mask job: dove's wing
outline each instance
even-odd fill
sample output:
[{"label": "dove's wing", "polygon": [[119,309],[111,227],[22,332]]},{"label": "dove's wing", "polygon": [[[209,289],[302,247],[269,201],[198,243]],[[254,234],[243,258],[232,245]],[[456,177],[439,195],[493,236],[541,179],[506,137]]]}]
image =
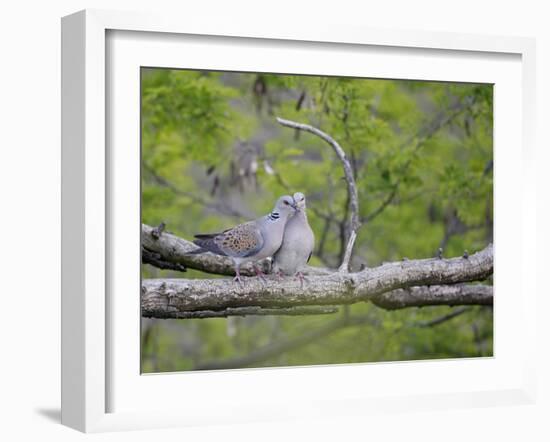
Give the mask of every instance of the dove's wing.
[{"label": "dove's wing", "polygon": [[234,257],[248,257],[253,256],[261,250],[265,241],[256,221],[251,221],[237,226],[220,233],[200,235],[196,235],[194,243],[206,250],[220,255],[224,255]]}]

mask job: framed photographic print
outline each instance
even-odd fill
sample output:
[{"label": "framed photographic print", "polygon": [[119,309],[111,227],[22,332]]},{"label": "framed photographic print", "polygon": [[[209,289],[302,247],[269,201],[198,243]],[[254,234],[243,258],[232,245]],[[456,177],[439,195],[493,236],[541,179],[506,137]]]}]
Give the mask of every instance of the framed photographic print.
[{"label": "framed photographic print", "polygon": [[528,164],[533,106],[533,43],[529,39],[336,28],[279,29],[223,26],[199,20],[182,24],[171,18],[88,10],[63,18],[63,338],[62,422],[83,432],[361,414],[382,408],[387,411],[450,408],[530,402],[535,390],[531,342],[535,307],[529,266],[514,271],[535,243],[529,192],[534,184],[528,176],[513,179],[518,164]]}]

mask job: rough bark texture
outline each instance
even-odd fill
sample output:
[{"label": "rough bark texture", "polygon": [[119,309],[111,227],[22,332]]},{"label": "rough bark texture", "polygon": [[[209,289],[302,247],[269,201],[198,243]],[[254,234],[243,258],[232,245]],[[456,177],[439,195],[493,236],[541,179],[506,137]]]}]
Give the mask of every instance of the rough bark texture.
[{"label": "rough bark texture", "polygon": [[440,305],[458,306],[459,305],[493,305],[493,287],[488,285],[469,285],[459,284],[457,285],[442,285],[418,287],[413,287],[395,290],[384,294],[372,297],[370,301],[379,307],[390,310],[400,309],[410,307],[421,307],[427,305],[435,306]]},{"label": "rough bark texture", "polygon": [[151,265],[160,269],[167,270],[173,270],[183,272],[187,269],[181,264],[168,261],[164,260],[161,254],[142,248],[142,263]]},{"label": "rough bark texture", "polygon": [[338,308],[333,306],[303,306],[283,308],[264,308],[255,306],[247,307],[230,307],[220,310],[179,311],[169,308],[166,304],[162,303],[151,302],[142,307],[142,316],[147,318],[168,319],[193,319],[216,318],[221,318],[233,316],[262,316],[273,315],[278,316],[282,315],[287,316],[319,315],[338,313]]},{"label": "rough bark texture", "polygon": [[[257,278],[245,278],[242,285],[227,279],[206,280],[202,279],[155,279],[142,281],[142,311],[168,312],[172,313],[211,310],[216,311],[238,307],[284,308],[311,305],[335,305],[371,301],[383,308],[394,309],[414,306],[492,304],[492,289],[479,288],[484,286],[446,286],[452,284],[483,280],[493,273],[493,248],[490,244],[482,251],[465,258],[410,260],[386,264],[356,273],[335,272],[308,278],[304,285],[292,278],[279,279],[272,277],[264,282]],[[419,286],[433,286],[442,284],[446,287],[421,287],[410,290],[396,290]]]}]

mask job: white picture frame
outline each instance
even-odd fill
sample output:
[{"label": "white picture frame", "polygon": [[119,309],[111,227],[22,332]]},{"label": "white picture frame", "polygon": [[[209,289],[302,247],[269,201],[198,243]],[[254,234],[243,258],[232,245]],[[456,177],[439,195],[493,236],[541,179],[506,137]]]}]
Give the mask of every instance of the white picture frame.
[{"label": "white picture frame", "polygon": [[[492,361],[469,366],[450,360],[435,368],[419,362],[401,364],[396,370],[420,374],[439,370],[443,373],[463,372],[463,379],[473,378],[477,370],[511,370],[512,375],[485,388],[479,384],[448,392],[444,382],[433,382],[431,389],[423,394],[413,390],[400,394],[399,390],[370,394],[360,391],[352,395],[331,391],[324,397],[305,387],[301,394],[309,394],[308,402],[283,403],[284,398],[276,398],[276,389],[270,390],[273,401],[260,401],[261,387],[276,382],[304,382],[312,375],[303,368],[235,371],[228,373],[193,373],[193,385],[211,385],[212,392],[229,383],[236,388],[225,392],[232,397],[232,411],[224,400],[202,405],[198,399],[199,389],[188,390],[193,409],[175,406],[169,399],[169,388],[177,383],[178,374],[140,377],[131,366],[114,360],[128,358],[120,351],[113,352],[112,339],[117,340],[117,324],[122,323],[121,305],[114,308],[107,292],[113,288],[109,267],[118,256],[111,246],[120,236],[116,227],[107,228],[113,221],[116,179],[120,174],[121,160],[112,157],[106,145],[116,141],[106,128],[106,121],[116,120],[116,111],[109,108],[109,82],[115,80],[108,68],[118,53],[110,49],[108,35],[139,32],[144,46],[148,38],[176,40],[186,36],[216,37],[218,41],[247,41],[259,48],[263,42],[294,48],[330,46],[335,51],[370,47],[381,53],[398,48],[403,52],[421,50],[433,57],[435,72],[438,58],[463,55],[483,61],[499,54],[512,60],[510,70],[520,69],[511,76],[520,90],[512,91],[521,110],[501,109],[495,100],[495,118],[522,117],[511,137],[520,143],[510,155],[496,150],[496,179],[498,187],[500,162],[522,160],[524,172],[528,171],[533,154],[534,74],[535,41],[525,38],[347,28],[342,26],[310,25],[292,29],[251,23],[246,27],[201,20],[107,11],[87,10],[63,18],[62,25],[62,417],[62,424],[87,432],[209,424],[213,422],[247,422],[318,416],[367,414],[375,410],[393,411],[497,405],[503,403],[532,403],[536,392],[534,352],[534,336],[536,303],[533,270],[528,266],[526,257],[535,254],[534,176],[524,173],[522,188],[509,190],[521,201],[523,211],[501,228],[517,231],[516,242],[505,248],[495,247],[495,260],[505,275],[508,257],[503,251],[508,250],[522,261],[522,276],[515,286],[521,294],[515,305],[523,314],[518,316],[524,347],[516,362],[498,366]],[[125,374],[131,379],[145,382],[143,393],[146,402],[152,403],[145,391],[154,390],[167,399],[162,407],[113,407],[111,394]],[[393,369],[391,365],[366,365],[319,367],[318,372],[326,376],[358,377],[364,369],[382,376]],[[129,383],[118,395],[129,395],[126,404],[137,400],[129,394],[137,385]],[[249,386],[250,393],[235,400],[238,389]],[[498,323],[498,305],[495,322],[506,338],[506,324]],[[505,210],[505,201],[496,194],[496,205]],[[128,255],[139,267],[139,252]],[[126,176],[129,186],[136,185],[135,176]],[[205,415],[205,406],[218,410]],[[257,398],[262,407],[254,406],[254,394]],[[502,312],[506,305],[506,296],[502,296]],[[131,317],[127,329],[134,333]],[[133,58],[127,66],[140,62]],[[127,131],[139,136],[130,126]]]}]

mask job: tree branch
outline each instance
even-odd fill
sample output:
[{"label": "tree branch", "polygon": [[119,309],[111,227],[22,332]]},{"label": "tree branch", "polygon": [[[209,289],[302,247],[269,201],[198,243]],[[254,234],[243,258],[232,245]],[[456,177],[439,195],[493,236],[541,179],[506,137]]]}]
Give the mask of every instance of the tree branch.
[{"label": "tree branch", "polygon": [[147,303],[142,309],[142,316],[147,318],[168,319],[193,319],[216,318],[224,318],[232,316],[278,316],[282,315],[287,316],[318,315],[333,314],[338,312],[338,308],[334,306],[304,306],[281,308],[264,308],[255,306],[245,307],[230,307],[220,310],[175,311],[162,304],[154,303]]},{"label": "tree branch", "polygon": [[[293,308],[304,305],[332,305],[369,301],[384,309],[394,309],[433,305],[491,305],[493,300],[492,287],[483,285],[444,285],[485,279],[492,272],[493,246],[489,245],[485,250],[468,258],[414,260],[393,263],[351,274],[339,274],[333,269],[308,266],[304,272],[309,278],[303,288],[294,279],[270,280],[264,285],[254,279],[247,280],[244,288],[226,279],[208,280],[144,280],[142,288],[142,314],[146,317],[170,318],[221,317],[236,315],[237,311],[228,311],[227,307]],[[196,248],[195,244],[159,229],[142,224],[142,261],[160,268],[183,271],[186,267],[214,274],[234,275],[233,263],[229,258],[212,254],[191,255],[187,254]],[[274,313],[241,310],[238,314],[321,314],[317,311],[296,310],[292,312],[280,310]],[[255,276],[252,266],[243,266],[242,275]],[[195,304],[177,301],[186,297],[197,299]],[[266,273],[270,270],[269,260],[260,263]],[[260,305],[261,299],[266,303]]]},{"label": "tree branch", "polygon": [[171,262],[163,260],[161,254],[156,252],[153,252],[142,247],[142,253],[141,255],[142,259],[142,263],[152,265],[160,269],[167,270],[174,270],[184,272],[187,270],[182,264],[176,263]]},{"label": "tree branch", "polygon": [[[486,279],[493,271],[493,248],[491,244],[482,251],[465,258],[411,260],[385,264],[356,273],[344,273],[338,272],[308,278],[307,283],[303,285],[291,278],[286,278],[281,281],[276,278],[269,278],[265,283],[256,278],[246,278],[242,285],[227,279],[206,280],[202,279],[154,279],[142,281],[142,310],[167,311],[172,313],[205,310],[220,310],[237,307],[285,308],[309,305],[336,305],[370,301],[382,308],[393,309],[416,306],[492,304],[492,287],[462,285],[438,287],[442,284],[454,284]],[[437,285],[433,287],[409,288],[424,285]]]},{"label": "tree branch", "polygon": [[347,182],[349,201],[350,218],[349,223],[349,234],[345,251],[342,262],[339,268],[339,272],[349,272],[349,264],[358,230],[361,224],[359,218],[359,212],[358,193],[351,165],[344,151],[341,147],[334,139],[324,132],[310,125],[295,122],[277,117],[277,121],[284,126],[308,132],[320,137],[332,147],[343,166],[345,178]]},{"label": "tree branch", "polygon": [[470,307],[462,307],[453,310],[449,313],[445,315],[441,316],[425,321],[421,321],[411,324],[411,326],[416,327],[428,328],[436,326],[446,322],[465,313],[471,309]]},{"label": "tree branch", "polygon": [[382,308],[389,310],[393,310],[411,307],[420,307],[428,305],[432,306],[443,305],[453,306],[464,305],[493,305],[493,287],[486,285],[433,285],[435,286],[417,287],[412,287],[400,289],[374,296],[370,299],[372,303]]}]

